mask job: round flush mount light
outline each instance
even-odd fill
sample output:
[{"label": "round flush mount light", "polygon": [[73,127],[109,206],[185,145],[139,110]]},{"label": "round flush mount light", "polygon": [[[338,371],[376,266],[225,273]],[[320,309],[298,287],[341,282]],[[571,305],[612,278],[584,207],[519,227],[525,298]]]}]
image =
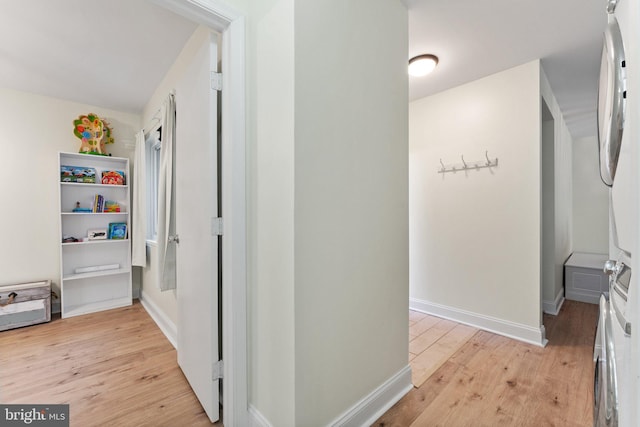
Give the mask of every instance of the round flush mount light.
[{"label": "round flush mount light", "polygon": [[437,56],[430,54],[425,54],[414,57],[409,60],[408,71],[410,75],[418,77],[427,75],[434,70],[439,61]]}]

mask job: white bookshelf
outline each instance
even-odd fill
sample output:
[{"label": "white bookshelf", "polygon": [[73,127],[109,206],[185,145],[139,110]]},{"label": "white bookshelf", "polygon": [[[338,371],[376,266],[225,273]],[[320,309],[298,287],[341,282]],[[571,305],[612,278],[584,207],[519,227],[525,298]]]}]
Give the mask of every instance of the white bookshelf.
[{"label": "white bookshelf", "polygon": [[[74,153],[59,153],[58,179],[59,183],[60,253],[60,269],[61,305],[62,317],[68,317],[130,305],[132,301],[131,266],[131,247],[129,239],[86,240],[89,230],[108,230],[110,223],[127,223],[127,234],[130,227],[130,216],[129,212],[130,196],[129,182],[130,178],[129,159],[123,158]],[[95,183],[62,182],[60,175],[61,166],[72,166],[84,168],[93,168],[96,172]],[[120,206],[120,212],[72,212],[78,201],[83,208],[92,208],[96,194],[102,195],[105,200],[116,201]],[[100,184],[102,172],[110,170],[124,171],[125,177],[125,185]],[[106,270],[100,270],[78,273],[76,268],[99,267],[106,265],[117,266]],[[76,238],[79,242],[62,242],[65,236]]]}]

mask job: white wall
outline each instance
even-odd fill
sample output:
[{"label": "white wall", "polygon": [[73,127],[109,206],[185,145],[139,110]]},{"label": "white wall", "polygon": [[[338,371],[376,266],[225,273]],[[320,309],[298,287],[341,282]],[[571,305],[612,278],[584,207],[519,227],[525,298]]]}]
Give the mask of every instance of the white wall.
[{"label": "white wall", "polygon": [[[149,127],[153,123],[152,119],[161,108],[170,91],[173,90],[192,60],[199,47],[204,43],[209,44],[209,29],[200,25],[189,39],[165,76],[152,95],[143,111],[142,120],[143,126]],[[177,303],[175,290],[161,292],[158,285],[157,262],[157,246],[151,244],[147,249],[148,259],[147,266],[142,269],[142,298],[157,309],[159,314],[166,320],[171,323],[170,327],[175,327],[177,320]]]},{"label": "white wall", "polygon": [[0,129],[0,148],[2,152],[0,159],[0,198],[3,202],[3,208],[0,212],[4,244],[0,246],[0,285],[51,279],[59,295],[59,283],[60,267],[59,255],[60,245],[58,205],[59,186],[58,151],[77,152],[80,145],[79,139],[73,135],[73,120],[80,115],[93,112],[112,123],[115,143],[106,147],[113,156],[127,157],[133,154],[125,145],[132,141],[134,130],[140,126],[140,116],[43,96],[0,88],[0,115],[2,122]]},{"label": "white wall", "polygon": [[325,426],[406,366],[408,342],[407,318],[408,312],[408,146],[407,123],[408,97],[406,63],[407,41],[407,11],[399,1],[377,0],[297,0],[295,6],[295,410],[297,426]]},{"label": "white wall", "polygon": [[295,426],[295,406],[294,291],[294,79],[294,0],[257,1],[250,19],[250,69],[248,73],[250,99],[248,103],[250,110],[248,185],[249,269],[248,273],[249,303],[249,349],[250,403],[274,426]]},{"label": "white wall", "polygon": [[[554,144],[551,154],[554,160],[548,163],[553,163],[553,187],[554,206],[553,233],[553,255],[549,261],[549,265],[543,264],[543,268],[549,269],[550,280],[543,283],[542,297],[544,312],[556,314],[561,306],[564,296],[563,275],[564,263],[572,253],[573,243],[573,209],[572,198],[573,188],[572,165],[572,152],[573,142],[557,102],[543,70],[541,68],[540,79],[540,88],[542,97],[553,119],[553,129],[548,131],[553,134]],[[545,164],[543,160],[543,173],[545,173]],[[543,120],[543,130],[546,125]],[[545,193],[543,188],[543,198]]]},{"label": "white wall", "polygon": [[573,251],[580,252],[608,254],[609,240],[609,189],[601,180],[599,172],[599,157],[597,136],[578,139],[574,141],[573,150]]},{"label": "white wall", "polygon": [[[406,197],[406,112],[408,100],[406,83],[406,9],[398,2],[316,2],[285,0],[271,0],[251,5],[248,30],[248,217],[250,406],[274,426],[327,425],[407,364],[407,284]],[[376,71],[363,76],[350,73],[352,61],[378,62]],[[387,90],[370,91],[381,79],[389,82]],[[379,240],[386,240],[384,247],[372,248]],[[389,34],[378,32],[383,25],[389,30]],[[381,58],[388,58],[384,67],[379,64]]]},{"label": "white wall", "polygon": [[[410,294],[412,306],[435,308],[458,316],[483,320],[495,326],[513,327],[513,335],[523,334],[531,341],[541,342],[540,231],[541,114],[540,71],[539,61],[534,61],[491,76],[412,102],[409,108],[410,246]],[[460,155],[464,155],[467,162],[484,159],[486,149],[492,157],[499,157],[499,166],[491,169],[443,174],[438,173],[440,158],[446,164],[461,163]]]}]

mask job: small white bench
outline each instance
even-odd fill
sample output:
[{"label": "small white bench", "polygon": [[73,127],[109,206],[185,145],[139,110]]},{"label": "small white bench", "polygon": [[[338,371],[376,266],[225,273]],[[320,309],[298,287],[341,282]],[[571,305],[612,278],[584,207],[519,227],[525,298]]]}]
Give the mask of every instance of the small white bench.
[{"label": "small white bench", "polygon": [[604,263],[608,260],[608,256],[604,254],[581,253],[577,252],[571,255],[564,265],[565,289],[565,299],[597,304],[602,293],[608,294],[609,290],[608,276],[603,271]]}]

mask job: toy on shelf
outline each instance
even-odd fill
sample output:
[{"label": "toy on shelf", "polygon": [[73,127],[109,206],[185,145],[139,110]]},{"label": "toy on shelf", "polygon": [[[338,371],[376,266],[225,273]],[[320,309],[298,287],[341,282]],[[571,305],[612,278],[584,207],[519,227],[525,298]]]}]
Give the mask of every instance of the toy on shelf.
[{"label": "toy on shelf", "polygon": [[121,240],[126,239],[127,235],[127,224],[123,222],[118,222],[116,223],[109,223],[108,234],[108,239]]},{"label": "toy on shelf", "polygon": [[111,136],[111,129],[109,124],[93,113],[79,116],[74,122],[74,135],[81,140],[80,153],[109,156],[105,148],[105,144],[111,144],[115,141]]},{"label": "toy on shelf", "polygon": [[104,208],[103,212],[108,213],[119,213],[121,212],[121,208],[119,204],[115,201],[108,200],[104,202]]},{"label": "toy on shelf", "polygon": [[72,236],[67,235],[63,235],[62,239],[62,243],[74,243],[79,242],[79,239],[76,238]]},{"label": "toy on shelf", "polygon": [[125,175],[123,171],[113,170],[103,171],[102,176],[101,183],[109,185],[125,185]]},{"label": "toy on shelf", "polygon": [[88,167],[70,166],[66,166],[62,165],[60,167],[61,178],[60,176],[61,182],[89,183],[95,183],[96,177],[96,169]]},{"label": "toy on shelf", "polygon": [[89,208],[84,208],[80,206],[80,202],[76,202],[76,206],[72,211],[75,213],[91,213],[93,209]]},{"label": "toy on shelf", "polygon": [[87,236],[87,240],[91,241],[94,240],[105,240],[108,238],[107,233],[107,229],[96,229],[92,230],[88,230]]}]

